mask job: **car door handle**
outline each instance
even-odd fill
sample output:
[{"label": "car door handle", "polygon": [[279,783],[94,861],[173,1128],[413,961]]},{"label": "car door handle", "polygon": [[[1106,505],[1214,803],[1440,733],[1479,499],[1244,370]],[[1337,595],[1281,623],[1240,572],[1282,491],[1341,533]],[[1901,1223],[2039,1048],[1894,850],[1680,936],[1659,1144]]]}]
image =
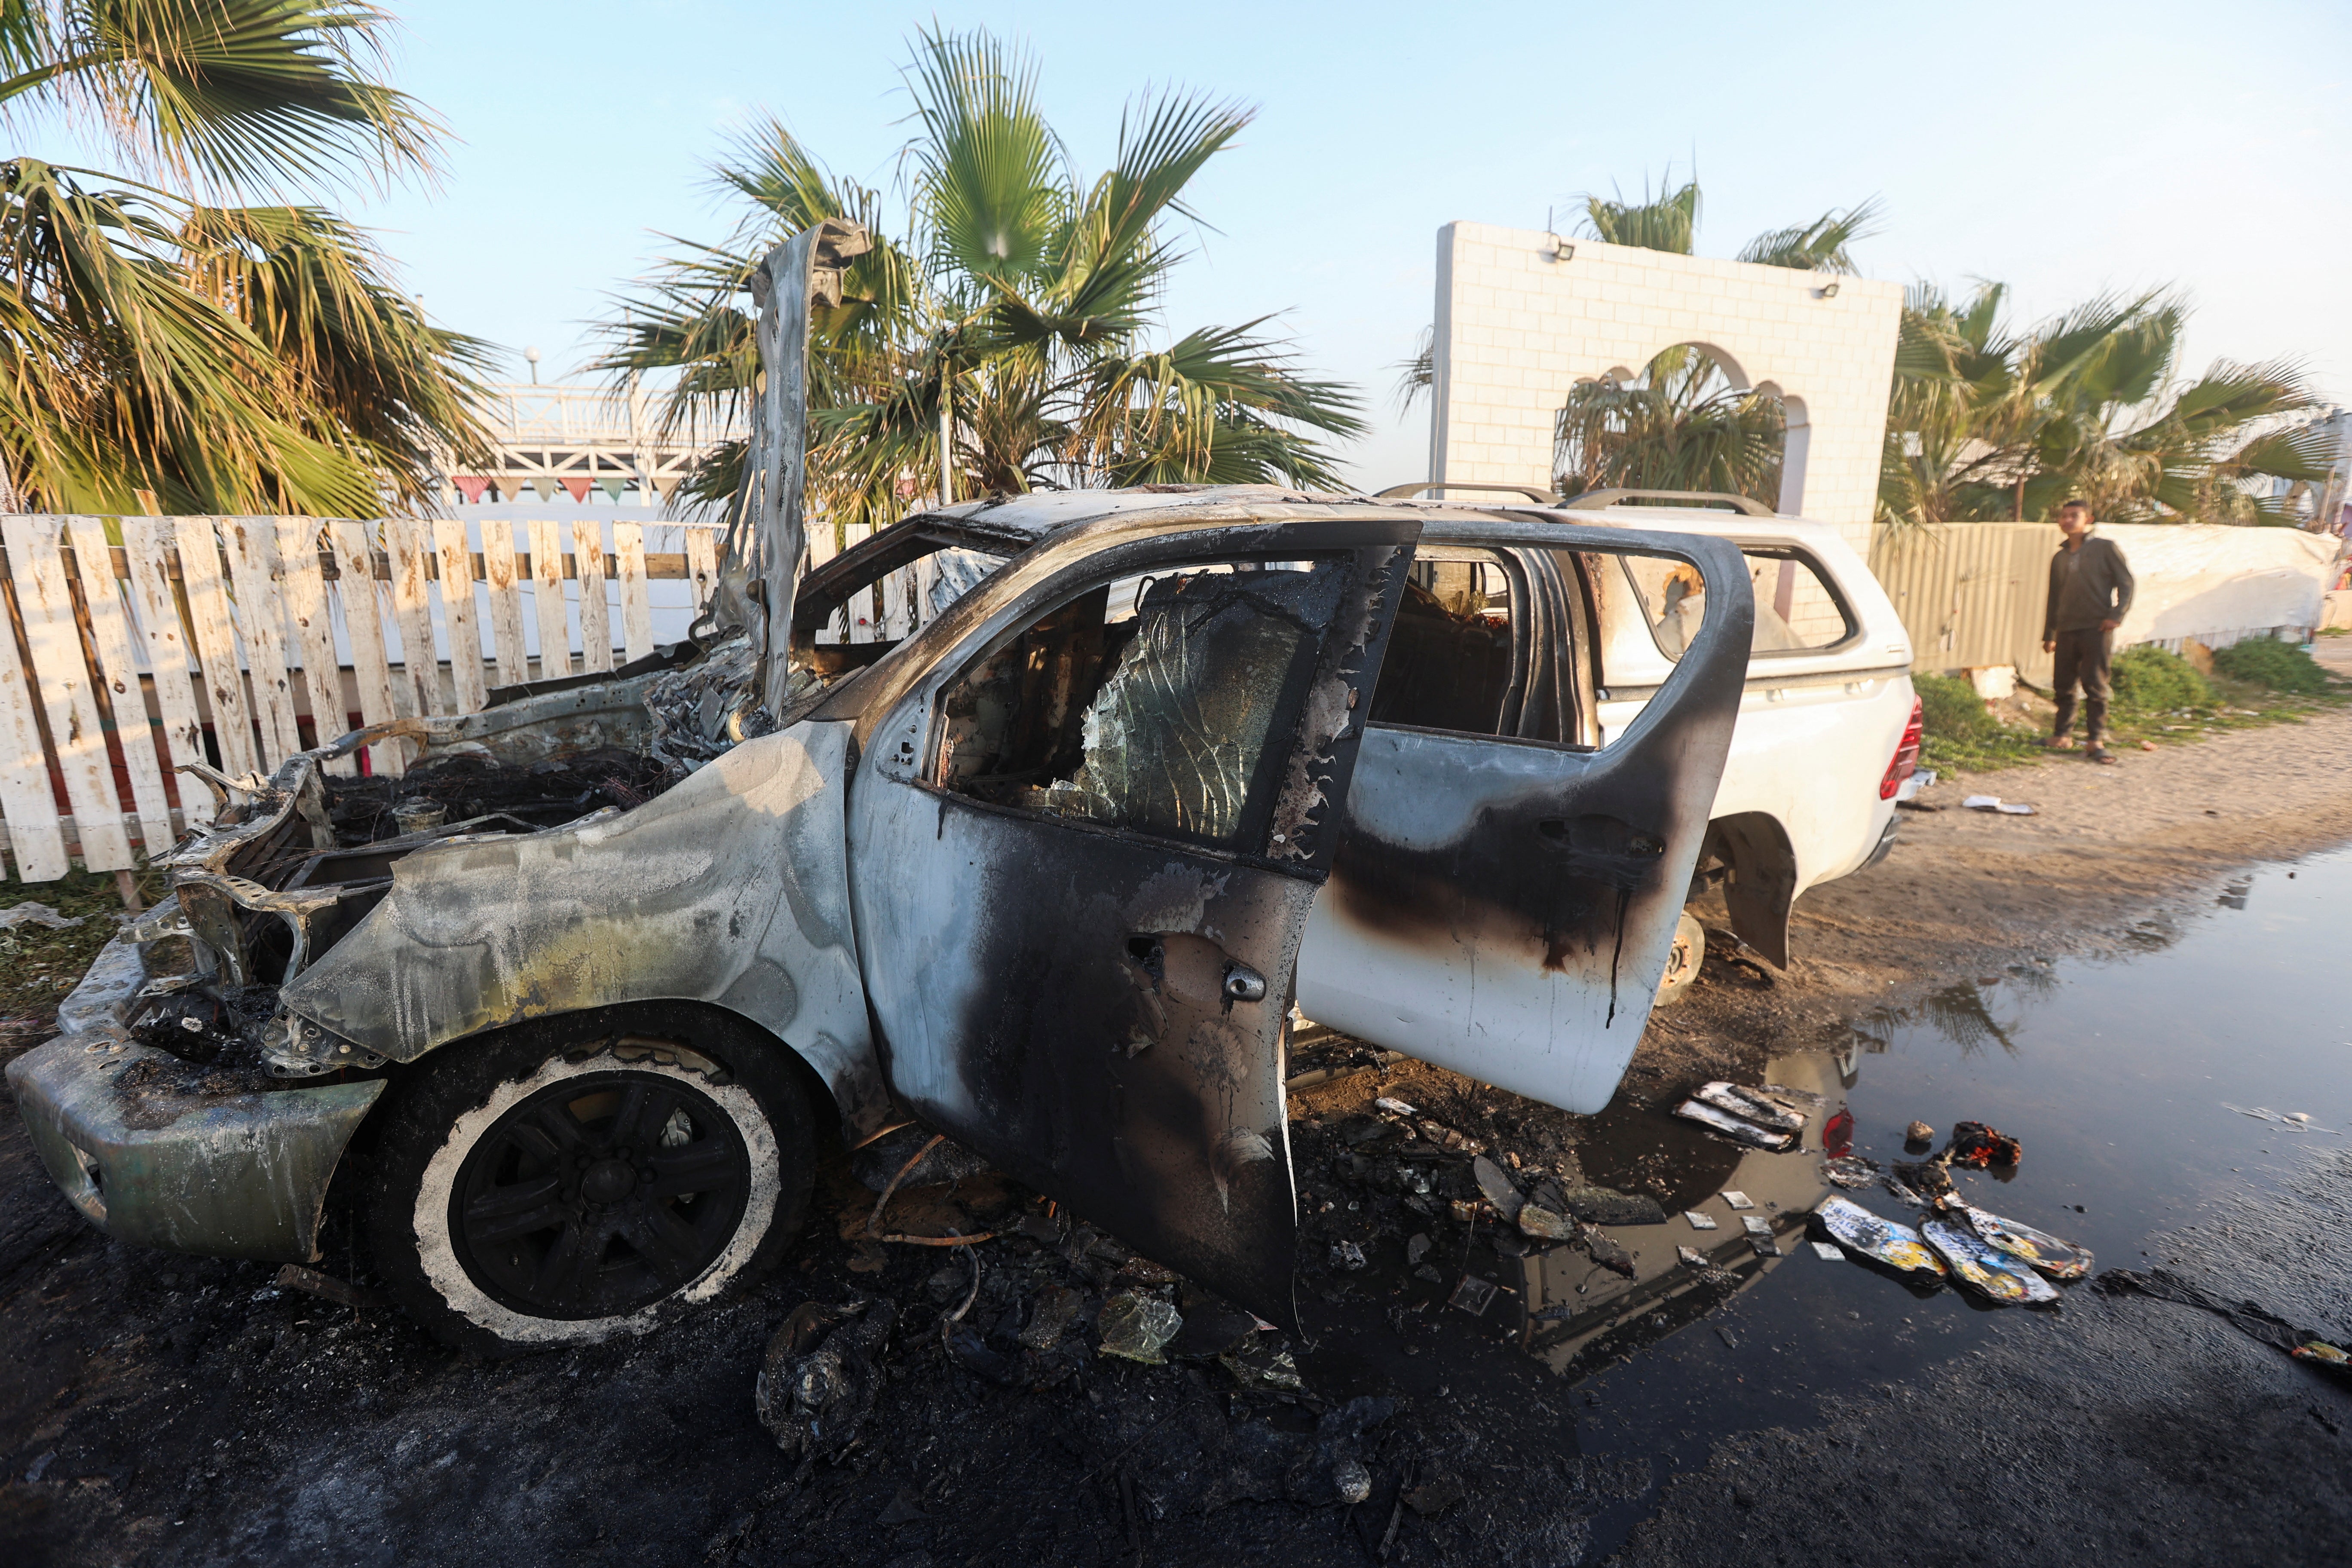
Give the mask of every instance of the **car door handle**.
[{"label": "car door handle", "polygon": [[1254,1003],[1263,1001],[1267,992],[1267,984],[1264,976],[1244,964],[1234,963],[1228,964],[1225,971],[1223,988],[1224,996],[1230,1001]]}]

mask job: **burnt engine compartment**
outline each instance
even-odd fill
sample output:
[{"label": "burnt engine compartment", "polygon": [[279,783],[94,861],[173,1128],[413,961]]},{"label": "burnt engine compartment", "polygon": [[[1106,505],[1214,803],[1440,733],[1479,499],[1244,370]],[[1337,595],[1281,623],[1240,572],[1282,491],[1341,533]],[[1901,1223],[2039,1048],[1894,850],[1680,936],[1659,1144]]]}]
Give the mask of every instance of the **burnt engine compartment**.
[{"label": "burnt engine compartment", "polygon": [[[278,1014],[278,991],[298,962],[314,960],[355,926],[390,889],[394,865],[416,850],[462,837],[538,832],[564,826],[601,811],[626,811],[667,791],[688,770],[625,748],[606,744],[520,763],[502,761],[479,748],[422,758],[403,774],[318,778],[315,808],[289,812],[272,833],[240,848],[226,869],[285,899],[286,909],[247,908],[184,879],[177,889],[197,953],[197,971],[159,984],[129,1027],[132,1038],[219,1075],[248,1079],[264,1071],[264,1035]],[[334,841],[332,848],[319,846],[321,824]]]},{"label": "burnt engine compartment", "polygon": [[609,745],[522,764],[506,763],[485,752],[460,752],[425,759],[402,775],[326,779],[327,815],[341,846],[352,848],[402,837],[401,810],[440,809],[442,827],[469,822],[477,831],[534,831],[558,826],[607,806],[625,811],[659,795],[683,776],[656,758]]}]

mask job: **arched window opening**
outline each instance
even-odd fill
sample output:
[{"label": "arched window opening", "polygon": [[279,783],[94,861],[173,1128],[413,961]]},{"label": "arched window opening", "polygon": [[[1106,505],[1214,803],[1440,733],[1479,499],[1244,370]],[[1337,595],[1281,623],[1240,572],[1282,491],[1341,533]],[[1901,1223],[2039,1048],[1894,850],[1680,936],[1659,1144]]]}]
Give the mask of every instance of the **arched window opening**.
[{"label": "arched window opening", "polygon": [[1612,376],[1579,383],[1556,418],[1554,471],[1561,494],[1611,488],[1716,491],[1745,495],[1774,507],[1780,503],[1789,418],[1780,398],[1769,390],[1748,387],[1734,367],[1701,345],[1685,343],[1664,349],[1631,380]]}]

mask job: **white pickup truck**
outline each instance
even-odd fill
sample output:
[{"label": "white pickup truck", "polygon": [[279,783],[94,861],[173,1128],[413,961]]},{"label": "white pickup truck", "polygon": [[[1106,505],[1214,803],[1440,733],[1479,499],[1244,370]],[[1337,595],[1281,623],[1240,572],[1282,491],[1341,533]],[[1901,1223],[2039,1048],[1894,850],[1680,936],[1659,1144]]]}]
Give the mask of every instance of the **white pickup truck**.
[{"label": "white pickup truck", "polygon": [[[1530,490],[1546,515],[1565,523],[1660,530],[1724,539],[1747,558],[1754,598],[1754,630],[1745,690],[1691,896],[1720,889],[1736,935],[1773,964],[1787,967],[1790,908],[1802,891],[1875,864],[1890,849],[1896,826],[1895,796],[1916,767],[1921,742],[1920,708],[1908,678],[1913,653],[1906,630],[1868,566],[1831,525],[1777,514],[1751,499],[1727,494],[1616,490],[1557,500]],[[1593,654],[1599,744],[1622,735],[1670,674],[1705,612],[1696,574],[1658,559],[1627,555],[1591,574],[1600,631]],[[1696,977],[1705,953],[1703,928],[1685,914],[1660,989],[1660,1002],[1675,1000]],[[1381,494],[1393,498],[1422,487],[1399,486]],[[1526,506],[1504,502],[1497,510],[1524,513]],[[1448,505],[1494,505],[1449,497]]]}]

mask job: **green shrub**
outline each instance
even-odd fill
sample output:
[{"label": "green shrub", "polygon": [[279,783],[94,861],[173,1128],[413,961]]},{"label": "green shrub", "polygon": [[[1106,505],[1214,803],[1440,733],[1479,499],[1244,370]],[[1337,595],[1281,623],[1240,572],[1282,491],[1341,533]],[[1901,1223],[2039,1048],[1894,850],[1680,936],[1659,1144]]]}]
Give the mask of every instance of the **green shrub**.
[{"label": "green shrub", "polygon": [[2158,712],[2212,707],[2218,697],[2206,679],[2186,658],[2151,645],[2137,645],[2122,650],[2113,660],[2112,676],[2116,702],[2121,707],[2146,712]]},{"label": "green shrub", "polygon": [[2330,681],[2326,672],[2305,651],[2266,637],[2237,643],[2214,652],[2215,670],[2230,678],[2289,694],[2315,695],[2330,690]]},{"label": "green shrub", "polygon": [[1916,672],[1912,678],[1915,691],[1921,703],[1925,734],[1930,738],[1960,742],[1981,742],[1999,736],[2002,728],[1966,679]]}]

